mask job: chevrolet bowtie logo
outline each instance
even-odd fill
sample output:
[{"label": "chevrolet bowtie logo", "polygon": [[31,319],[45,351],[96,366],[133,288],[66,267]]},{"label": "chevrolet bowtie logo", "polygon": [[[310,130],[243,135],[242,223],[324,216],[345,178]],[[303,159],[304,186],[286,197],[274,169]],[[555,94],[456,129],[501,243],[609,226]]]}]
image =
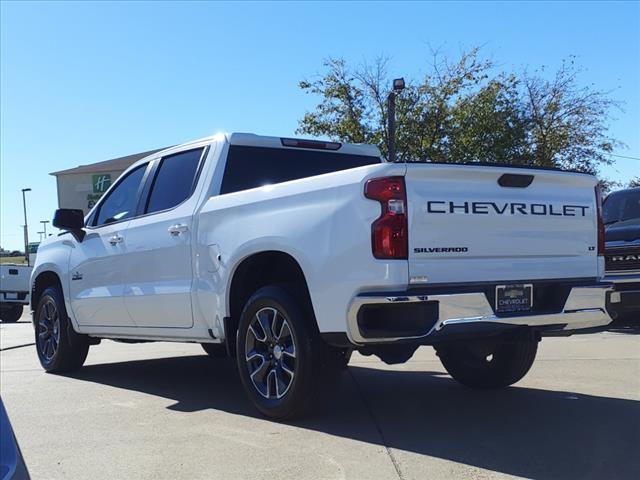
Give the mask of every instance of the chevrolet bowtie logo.
[{"label": "chevrolet bowtie logo", "polygon": [[519,297],[523,295],[523,291],[519,289],[512,289],[504,292],[504,296],[509,298],[512,299]]}]

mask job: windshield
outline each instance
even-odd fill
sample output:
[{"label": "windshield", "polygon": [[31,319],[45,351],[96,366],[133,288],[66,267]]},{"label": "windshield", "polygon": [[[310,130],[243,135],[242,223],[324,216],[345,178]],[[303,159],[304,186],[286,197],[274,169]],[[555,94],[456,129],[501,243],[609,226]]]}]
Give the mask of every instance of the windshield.
[{"label": "windshield", "polygon": [[631,190],[612,193],[605,200],[603,207],[603,215],[605,224],[609,224],[632,219],[640,219],[640,190]]}]

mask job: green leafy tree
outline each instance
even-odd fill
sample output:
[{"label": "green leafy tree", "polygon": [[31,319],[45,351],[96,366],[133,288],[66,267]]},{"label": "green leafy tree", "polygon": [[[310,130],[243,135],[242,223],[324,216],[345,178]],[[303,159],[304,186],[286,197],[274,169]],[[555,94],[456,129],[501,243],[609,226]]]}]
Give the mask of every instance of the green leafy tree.
[{"label": "green leafy tree", "polygon": [[448,154],[455,162],[475,162],[480,161],[496,163],[519,164],[535,164],[527,138],[527,120],[518,101],[518,79],[513,75],[503,75],[491,80],[477,91],[458,100],[451,110],[451,125],[448,132]]},{"label": "green leafy tree", "polygon": [[[578,77],[581,72],[572,59],[564,63],[550,78],[543,69],[533,73],[500,72],[491,61],[482,58],[476,47],[451,61],[435,51],[427,74],[418,81],[410,79],[396,100],[397,132],[397,157],[400,161],[467,162],[488,162],[561,167],[596,173],[600,164],[610,164],[609,154],[618,143],[606,133],[610,109],[620,106],[609,98],[609,93],[578,85]],[[323,65],[323,73],[314,79],[300,82],[301,89],[319,98],[319,102],[313,111],[306,113],[299,123],[298,133],[330,138],[337,141],[376,144],[386,158],[388,150],[387,101],[391,80],[388,74],[387,59],[381,57],[352,69],[343,59],[327,59]]]}]

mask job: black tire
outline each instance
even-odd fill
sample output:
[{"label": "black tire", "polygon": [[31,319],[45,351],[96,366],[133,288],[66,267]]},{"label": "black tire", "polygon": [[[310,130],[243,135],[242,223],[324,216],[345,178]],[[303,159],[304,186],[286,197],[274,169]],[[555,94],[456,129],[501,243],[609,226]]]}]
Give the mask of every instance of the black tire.
[{"label": "black tire", "polygon": [[75,332],[68,317],[61,291],[56,286],[45,289],[40,298],[35,313],[35,338],[36,348],[40,362],[44,370],[51,373],[61,373],[70,372],[78,369],[83,365],[88,353],[89,347],[88,338]]},{"label": "black tire", "polygon": [[522,379],[530,369],[536,357],[538,340],[503,343],[491,346],[469,343],[449,345],[435,348],[444,367],[452,378],[464,385],[473,388],[485,389],[506,387],[515,383]]},{"label": "black tire", "polygon": [[201,345],[204,351],[212,358],[223,358],[227,356],[226,346],[225,344],[203,343]]},{"label": "black tire", "polygon": [[[294,418],[309,412],[316,404],[326,379],[332,377],[326,373],[333,368],[323,368],[327,363],[328,346],[321,340],[313,323],[313,318],[304,302],[281,286],[267,286],[258,290],[247,302],[241,314],[237,335],[237,362],[242,384],[250,400],[261,413],[269,418],[281,420]],[[268,323],[272,333],[267,333],[260,325]]]},{"label": "black tire", "polygon": [[18,321],[21,317],[23,312],[23,305],[12,305],[8,307],[4,306],[0,311],[0,320],[4,323],[14,323]]}]

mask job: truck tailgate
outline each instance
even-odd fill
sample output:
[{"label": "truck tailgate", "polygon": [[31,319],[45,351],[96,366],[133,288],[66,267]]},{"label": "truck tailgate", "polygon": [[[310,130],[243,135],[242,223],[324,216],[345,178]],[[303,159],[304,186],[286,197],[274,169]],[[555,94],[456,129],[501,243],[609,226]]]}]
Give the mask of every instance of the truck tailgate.
[{"label": "truck tailgate", "polygon": [[545,170],[479,166],[428,164],[408,164],[406,176],[409,226],[409,279],[412,284],[491,282],[542,279],[594,278],[601,275],[597,253],[597,211],[594,191],[595,177],[583,174]]},{"label": "truck tailgate", "polygon": [[24,294],[30,291],[30,278],[32,267],[26,265],[4,264],[0,266],[0,292],[3,292],[0,296],[0,301],[23,301],[25,298]]}]

